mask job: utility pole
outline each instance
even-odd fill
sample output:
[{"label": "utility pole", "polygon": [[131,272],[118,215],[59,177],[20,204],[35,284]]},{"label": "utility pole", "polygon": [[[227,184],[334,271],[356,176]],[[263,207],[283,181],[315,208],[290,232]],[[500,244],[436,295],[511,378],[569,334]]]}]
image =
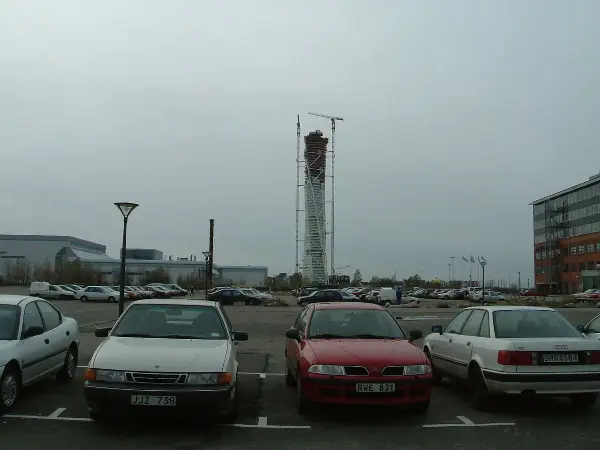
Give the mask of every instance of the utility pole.
[{"label": "utility pole", "polygon": [[341,117],[332,116],[318,113],[309,112],[308,114],[329,119],[331,123],[331,197],[331,214],[330,237],[330,257],[331,275],[335,275],[335,181],[334,177],[335,157],[335,141],[336,121],[341,121],[345,120]]},{"label": "utility pole", "polygon": [[208,266],[207,270],[206,279],[212,289],[213,285],[213,274],[214,252],[214,219],[209,219],[209,249]]},{"label": "utility pole", "polygon": [[519,294],[521,290],[521,273],[522,272],[518,271],[518,284]]}]

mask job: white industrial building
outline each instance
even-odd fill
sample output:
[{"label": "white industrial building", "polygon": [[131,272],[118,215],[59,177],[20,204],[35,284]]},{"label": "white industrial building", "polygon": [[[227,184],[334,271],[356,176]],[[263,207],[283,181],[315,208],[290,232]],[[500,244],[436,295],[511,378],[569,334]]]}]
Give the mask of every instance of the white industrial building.
[{"label": "white industrial building", "polygon": [[[110,284],[118,282],[120,267],[120,259],[109,257],[106,253],[106,246],[70,236],[36,235],[16,235],[0,234],[0,274],[6,274],[11,264],[20,261],[27,263],[32,271],[35,266],[48,265],[53,269],[62,263],[78,261],[83,265],[103,274],[106,282]],[[204,273],[206,261],[184,258],[176,260],[166,259],[153,260],[145,259],[127,259],[126,261],[126,272],[132,283],[137,282],[146,274],[160,268],[164,269],[169,275],[172,282],[176,282],[178,278]],[[213,264],[213,276],[216,283],[241,284],[252,286],[263,286],[268,273],[268,268],[264,266],[220,266]],[[148,254],[163,255],[160,251],[153,249],[127,249],[127,255]]]}]

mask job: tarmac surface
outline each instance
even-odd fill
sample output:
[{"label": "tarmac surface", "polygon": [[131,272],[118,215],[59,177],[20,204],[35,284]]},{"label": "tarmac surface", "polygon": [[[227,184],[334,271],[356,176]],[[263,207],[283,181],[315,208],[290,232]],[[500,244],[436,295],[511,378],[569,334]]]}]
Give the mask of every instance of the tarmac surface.
[{"label": "tarmac surface", "polygon": [[[586,413],[576,413],[567,401],[556,399],[533,399],[507,398],[500,401],[493,413],[481,413],[472,408],[463,389],[450,382],[434,389],[431,407],[427,415],[417,416],[403,410],[376,408],[322,408],[309,417],[298,416],[295,409],[295,390],[284,385],[284,332],[294,321],[301,308],[295,306],[274,308],[243,306],[225,307],[236,330],[249,332],[249,341],[240,343],[240,413],[236,424],[224,425],[210,421],[124,420],[100,425],[90,421],[83,396],[83,377],[85,366],[101,339],[93,335],[96,326],[110,326],[119,311],[115,304],[56,301],[55,305],[65,314],[79,320],[81,335],[81,357],[76,377],[67,386],[50,380],[25,390],[11,413],[0,418],[0,447],[13,450],[60,449],[75,445],[92,449],[171,449],[175,450],[252,448],[269,449],[428,449],[498,450],[511,449],[581,449],[600,448],[600,403]],[[457,310],[449,309],[417,309],[389,308],[406,330],[420,329],[427,334],[433,325],[447,323]],[[584,324],[597,314],[598,309],[569,309],[560,311],[574,324]]]}]

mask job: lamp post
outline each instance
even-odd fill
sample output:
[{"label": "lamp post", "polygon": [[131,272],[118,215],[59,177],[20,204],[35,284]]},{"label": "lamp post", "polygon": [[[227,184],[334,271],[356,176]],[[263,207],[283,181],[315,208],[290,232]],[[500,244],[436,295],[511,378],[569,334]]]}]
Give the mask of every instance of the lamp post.
[{"label": "lamp post", "polygon": [[482,268],[482,305],[485,304],[485,267],[487,263],[487,261],[481,255],[479,258],[479,262]]},{"label": "lamp post", "polygon": [[126,238],[128,218],[132,211],[139,206],[139,204],[126,202],[118,202],[113,204],[119,209],[123,216],[124,220],[122,244],[121,255],[120,289],[119,306],[119,316],[123,314],[124,308],[125,286],[126,262]]},{"label": "lamp post", "polygon": [[203,252],[202,252],[205,258],[205,271],[204,269],[205,275],[205,300],[208,300],[208,264],[210,256],[210,251],[205,251]]}]

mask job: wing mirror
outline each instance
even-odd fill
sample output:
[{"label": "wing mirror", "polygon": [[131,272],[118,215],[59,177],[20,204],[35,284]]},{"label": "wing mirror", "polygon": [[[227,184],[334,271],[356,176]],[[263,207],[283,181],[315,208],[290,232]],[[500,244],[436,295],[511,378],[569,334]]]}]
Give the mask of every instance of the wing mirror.
[{"label": "wing mirror", "polygon": [[441,334],[443,333],[443,327],[440,325],[436,325],[432,326],[432,333],[436,333]]},{"label": "wing mirror", "polygon": [[103,328],[99,328],[95,330],[95,336],[98,337],[108,337],[109,333],[110,333],[111,329],[110,327],[107,327]]},{"label": "wing mirror", "polygon": [[291,328],[287,330],[285,334],[286,336],[286,338],[292,339],[298,341],[300,341],[300,335],[298,330],[294,328]]},{"label": "wing mirror", "polygon": [[577,330],[581,333],[585,334],[586,330],[585,332],[585,326],[583,325],[577,325],[575,326]]},{"label": "wing mirror", "polygon": [[236,341],[248,341],[248,333],[244,332],[233,332],[233,340]]},{"label": "wing mirror", "polygon": [[423,336],[423,332],[420,330],[413,330],[409,331],[410,340],[413,341],[421,339]]},{"label": "wing mirror", "polygon": [[27,339],[36,336],[38,336],[44,333],[44,327],[34,326],[29,328],[23,333],[22,338],[23,339]]}]

